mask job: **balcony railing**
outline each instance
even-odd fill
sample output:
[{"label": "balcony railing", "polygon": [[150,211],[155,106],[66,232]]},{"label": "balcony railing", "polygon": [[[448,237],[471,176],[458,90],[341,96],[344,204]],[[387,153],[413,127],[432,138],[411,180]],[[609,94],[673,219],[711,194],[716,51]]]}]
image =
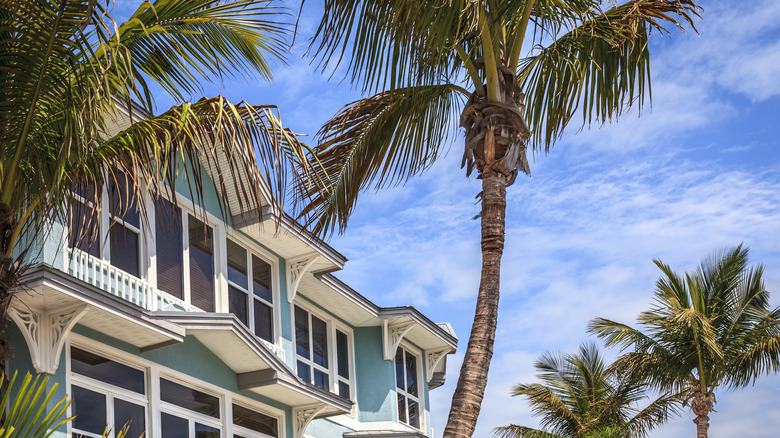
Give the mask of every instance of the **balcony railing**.
[{"label": "balcony railing", "polygon": [[[65,248],[65,272],[81,280],[149,311],[175,311],[202,312],[202,310],[151,285],[138,277],[123,271],[103,260],[77,249]],[[285,360],[285,352],[281,347],[267,341],[260,339],[273,353],[283,361]]]}]

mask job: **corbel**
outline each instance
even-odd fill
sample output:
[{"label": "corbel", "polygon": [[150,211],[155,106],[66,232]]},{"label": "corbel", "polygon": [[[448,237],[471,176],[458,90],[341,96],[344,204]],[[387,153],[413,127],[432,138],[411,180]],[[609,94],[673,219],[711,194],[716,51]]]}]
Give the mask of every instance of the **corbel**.
[{"label": "corbel", "polygon": [[66,338],[75,325],[87,311],[87,305],[83,304],[76,306],[70,306],[38,313],[29,309],[9,308],[9,315],[22,332],[29,349],[32,362],[37,372],[42,373],[54,374],[58,367],[61,354]]},{"label": "corbel", "polygon": [[405,320],[402,318],[397,318],[392,320],[384,319],[383,322],[383,351],[385,360],[393,360],[398,346],[405,335],[415,324],[415,322],[411,320]]},{"label": "corbel", "polygon": [[286,261],[287,275],[287,296],[288,302],[292,303],[296,295],[299,284],[305,273],[317,259],[319,255],[315,253],[311,253],[306,255],[292,259]]}]

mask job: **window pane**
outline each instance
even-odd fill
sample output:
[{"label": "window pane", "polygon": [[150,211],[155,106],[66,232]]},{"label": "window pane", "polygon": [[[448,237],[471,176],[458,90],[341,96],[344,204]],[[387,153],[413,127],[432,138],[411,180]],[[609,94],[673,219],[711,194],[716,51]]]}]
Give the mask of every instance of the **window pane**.
[{"label": "window pane", "polygon": [[233,424],[274,437],[278,437],[278,423],[277,419],[269,416],[249,409],[239,405],[233,404]]},{"label": "window pane", "polygon": [[344,378],[349,379],[349,367],[348,344],[348,338],[346,334],[342,332],[337,330],[336,335],[338,371],[338,375]]},{"label": "window pane", "polygon": [[343,382],[339,382],[338,386],[339,388],[338,392],[341,397],[348,399],[350,399],[351,396],[350,391],[350,386],[347,384]]},{"label": "window pane", "polygon": [[232,282],[244,288],[248,288],[247,267],[247,253],[245,249],[236,243],[229,239],[227,239],[227,249],[228,279]]},{"label": "window pane", "polygon": [[405,388],[404,373],[403,354],[403,350],[399,347],[397,350],[395,358],[396,382],[396,387],[403,390]]},{"label": "window pane", "polygon": [[140,218],[134,194],[135,187],[131,180],[123,173],[119,173],[116,177],[117,186],[112,186],[109,191],[110,211],[111,216],[119,218],[136,227],[140,227]]},{"label": "window pane", "polygon": [[408,404],[409,402],[408,411],[408,424],[416,428],[420,427],[418,403],[409,399]]},{"label": "window pane", "polygon": [[244,325],[248,326],[247,300],[248,298],[247,294],[232,286],[228,286],[229,296],[229,308],[230,312],[237,316],[237,317]]},{"label": "window pane", "polygon": [[314,381],[313,383],[317,386],[329,391],[330,390],[329,379],[328,374],[314,368]]},{"label": "window pane", "polygon": [[220,438],[220,433],[219,429],[197,423],[195,425],[195,438]]},{"label": "window pane", "polygon": [[295,325],[296,347],[297,354],[308,359],[310,358],[309,343],[309,329],[308,312],[295,305]]},{"label": "window pane", "polygon": [[113,223],[110,232],[111,264],[119,269],[137,277],[140,277],[139,258],[139,238],[138,234],[122,225],[118,223]]},{"label": "window pane", "polygon": [[141,394],[145,394],[144,372],[140,370],[121,364],[84,350],[75,347],[71,347],[71,368],[72,372],[123,388]]},{"label": "window pane", "polygon": [[68,219],[69,247],[81,250],[95,257],[99,257],[99,238],[98,234],[99,222],[98,216],[93,208],[75,200],[70,203]]},{"label": "window pane", "polygon": [[165,379],[160,379],[161,400],[216,418],[220,418],[219,403],[219,398],[179,384],[173,382]]},{"label": "window pane", "polygon": [[312,339],[313,361],[317,364],[329,369],[328,362],[327,326],[325,322],[314,316],[312,316]]},{"label": "window pane", "polygon": [[416,357],[408,352],[406,352],[406,392],[413,396],[418,396],[417,385],[417,361]]},{"label": "window pane", "polygon": [[272,308],[259,300],[254,300],[254,306],[255,328],[255,334],[266,341],[273,342],[273,317]]},{"label": "window pane", "polygon": [[141,437],[145,432],[145,410],[143,406],[138,405],[119,399],[114,398],[114,414],[115,418],[114,427],[115,434],[126,426],[128,426],[127,432],[125,436],[130,438],[137,437]]},{"label": "window pane", "polygon": [[256,256],[252,256],[253,293],[259,297],[272,304],[273,300],[271,290],[271,265]]},{"label": "window pane", "polygon": [[72,413],[75,417],[73,424],[75,428],[85,432],[89,432],[98,434],[102,434],[107,425],[106,404],[105,395],[72,385]]},{"label": "window pane", "polygon": [[189,438],[189,425],[188,420],[165,413],[161,413],[161,435],[166,438]]},{"label": "window pane", "polygon": [[183,288],[182,284],[183,278],[182,264],[183,250],[181,216],[180,208],[174,209],[170,202],[161,197],[157,202],[156,215],[156,254],[157,276],[157,288],[183,300]]},{"label": "window pane", "polygon": [[404,395],[398,394],[397,397],[397,402],[399,421],[405,423],[407,423],[406,407],[406,399]]},{"label": "window pane", "polygon": [[214,273],[213,250],[213,231],[211,227],[205,226],[203,222],[190,215],[189,220],[190,264],[190,277],[191,299],[192,304],[201,309],[208,312],[214,312]]},{"label": "window pane", "polygon": [[297,361],[297,373],[298,377],[307,382],[311,383],[311,371],[310,366],[301,361]]}]

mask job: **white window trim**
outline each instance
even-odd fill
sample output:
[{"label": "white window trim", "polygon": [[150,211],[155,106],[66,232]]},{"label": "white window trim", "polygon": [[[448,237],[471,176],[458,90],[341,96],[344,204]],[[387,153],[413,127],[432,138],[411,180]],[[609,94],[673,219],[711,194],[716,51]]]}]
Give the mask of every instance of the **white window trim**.
[{"label": "white window trim", "polygon": [[[291,310],[292,316],[291,320],[293,341],[292,344],[294,361],[293,362],[293,369],[297,376],[297,362],[299,359],[297,352],[297,348],[295,330],[295,305],[308,312],[310,316],[315,316],[325,322],[327,327],[329,363],[328,374],[330,387],[329,391],[334,394],[338,395],[338,381],[341,377],[338,374],[337,350],[336,341],[336,331],[337,329],[347,335],[349,371],[350,375],[349,383],[350,387],[350,400],[354,402],[352,416],[356,410],[356,385],[354,357],[354,334],[352,329],[339,321],[331,315],[301,300],[296,298],[291,306]],[[301,359],[305,362],[322,370],[320,365],[314,364],[312,360]],[[310,338],[310,349],[313,348]],[[313,370],[312,372],[312,383],[313,381]]]},{"label": "white window trim", "polygon": [[[65,345],[66,353],[66,373],[65,380],[67,393],[71,394],[71,385],[75,382],[77,386],[83,379],[73,375],[71,368],[70,347],[74,346],[104,356],[109,359],[137,369],[144,369],[146,377],[146,387],[148,403],[146,405],[148,434],[144,437],[153,438],[161,438],[160,412],[173,412],[167,409],[170,404],[161,401],[159,382],[160,376],[184,385],[219,397],[221,405],[221,424],[220,428],[224,437],[232,437],[233,432],[232,415],[232,402],[277,419],[278,433],[280,438],[287,436],[284,411],[241,395],[232,393],[225,389],[185,374],[104,344],[76,333],[72,333]],[[67,427],[68,436],[72,436],[73,432],[72,422],[68,422]],[[72,416],[71,407],[68,407],[67,416]],[[191,412],[178,406],[172,405],[181,410]],[[263,436],[256,432],[253,432],[254,436]],[[107,384],[103,384],[107,387],[116,388]]]},{"label": "white window trim", "polygon": [[[279,341],[281,338],[281,303],[279,265],[278,257],[272,254],[250,239],[235,230],[231,227],[226,227],[227,234],[225,240],[224,275],[226,280],[224,292],[224,307],[229,314],[228,290],[227,286],[234,283],[227,281],[227,253],[226,246],[227,239],[230,239],[242,247],[247,250],[248,265],[248,286],[252,285],[251,262],[251,258],[253,254],[271,266],[271,291],[273,303],[262,300],[264,302],[271,305],[272,311],[273,322],[272,326],[273,330],[272,343],[278,346],[282,346]],[[248,304],[251,308],[247,310],[250,314],[248,330],[254,335],[254,311],[253,304],[254,296],[252,292],[247,290],[249,298]],[[244,290],[239,285],[238,288]]]},{"label": "white window trim", "polygon": [[[394,402],[396,406],[396,414],[398,423],[409,427],[415,430],[426,431],[425,412],[425,385],[423,368],[425,366],[423,362],[424,352],[418,348],[403,340],[397,346],[416,357],[417,361],[417,377],[418,395],[416,398],[418,404],[419,428],[413,426],[400,420],[398,413],[397,402],[397,394],[402,393],[407,399],[416,397],[409,395],[405,390],[400,390],[397,386],[395,370],[395,355],[393,361],[393,384],[396,395]],[[407,409],[407,421],[408,419],[408,407]]]}]

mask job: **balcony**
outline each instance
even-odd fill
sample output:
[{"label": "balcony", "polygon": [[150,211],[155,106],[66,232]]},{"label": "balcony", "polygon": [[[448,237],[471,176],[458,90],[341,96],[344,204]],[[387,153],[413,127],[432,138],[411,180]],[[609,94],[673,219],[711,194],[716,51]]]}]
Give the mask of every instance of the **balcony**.
[{"label": "balcony", "polygon": [[[203,312],[202,310],[153,286],[141,279],[117,268],[104,260],[90,255],[78,249],[66,248],[64,270],[68,274],[80,280],[97,287],[110,294],[132,303],[150,312],[164,311]],[[283,361],[285,360],[285,351],[279,346],[258,338],[264,345]]]}]

